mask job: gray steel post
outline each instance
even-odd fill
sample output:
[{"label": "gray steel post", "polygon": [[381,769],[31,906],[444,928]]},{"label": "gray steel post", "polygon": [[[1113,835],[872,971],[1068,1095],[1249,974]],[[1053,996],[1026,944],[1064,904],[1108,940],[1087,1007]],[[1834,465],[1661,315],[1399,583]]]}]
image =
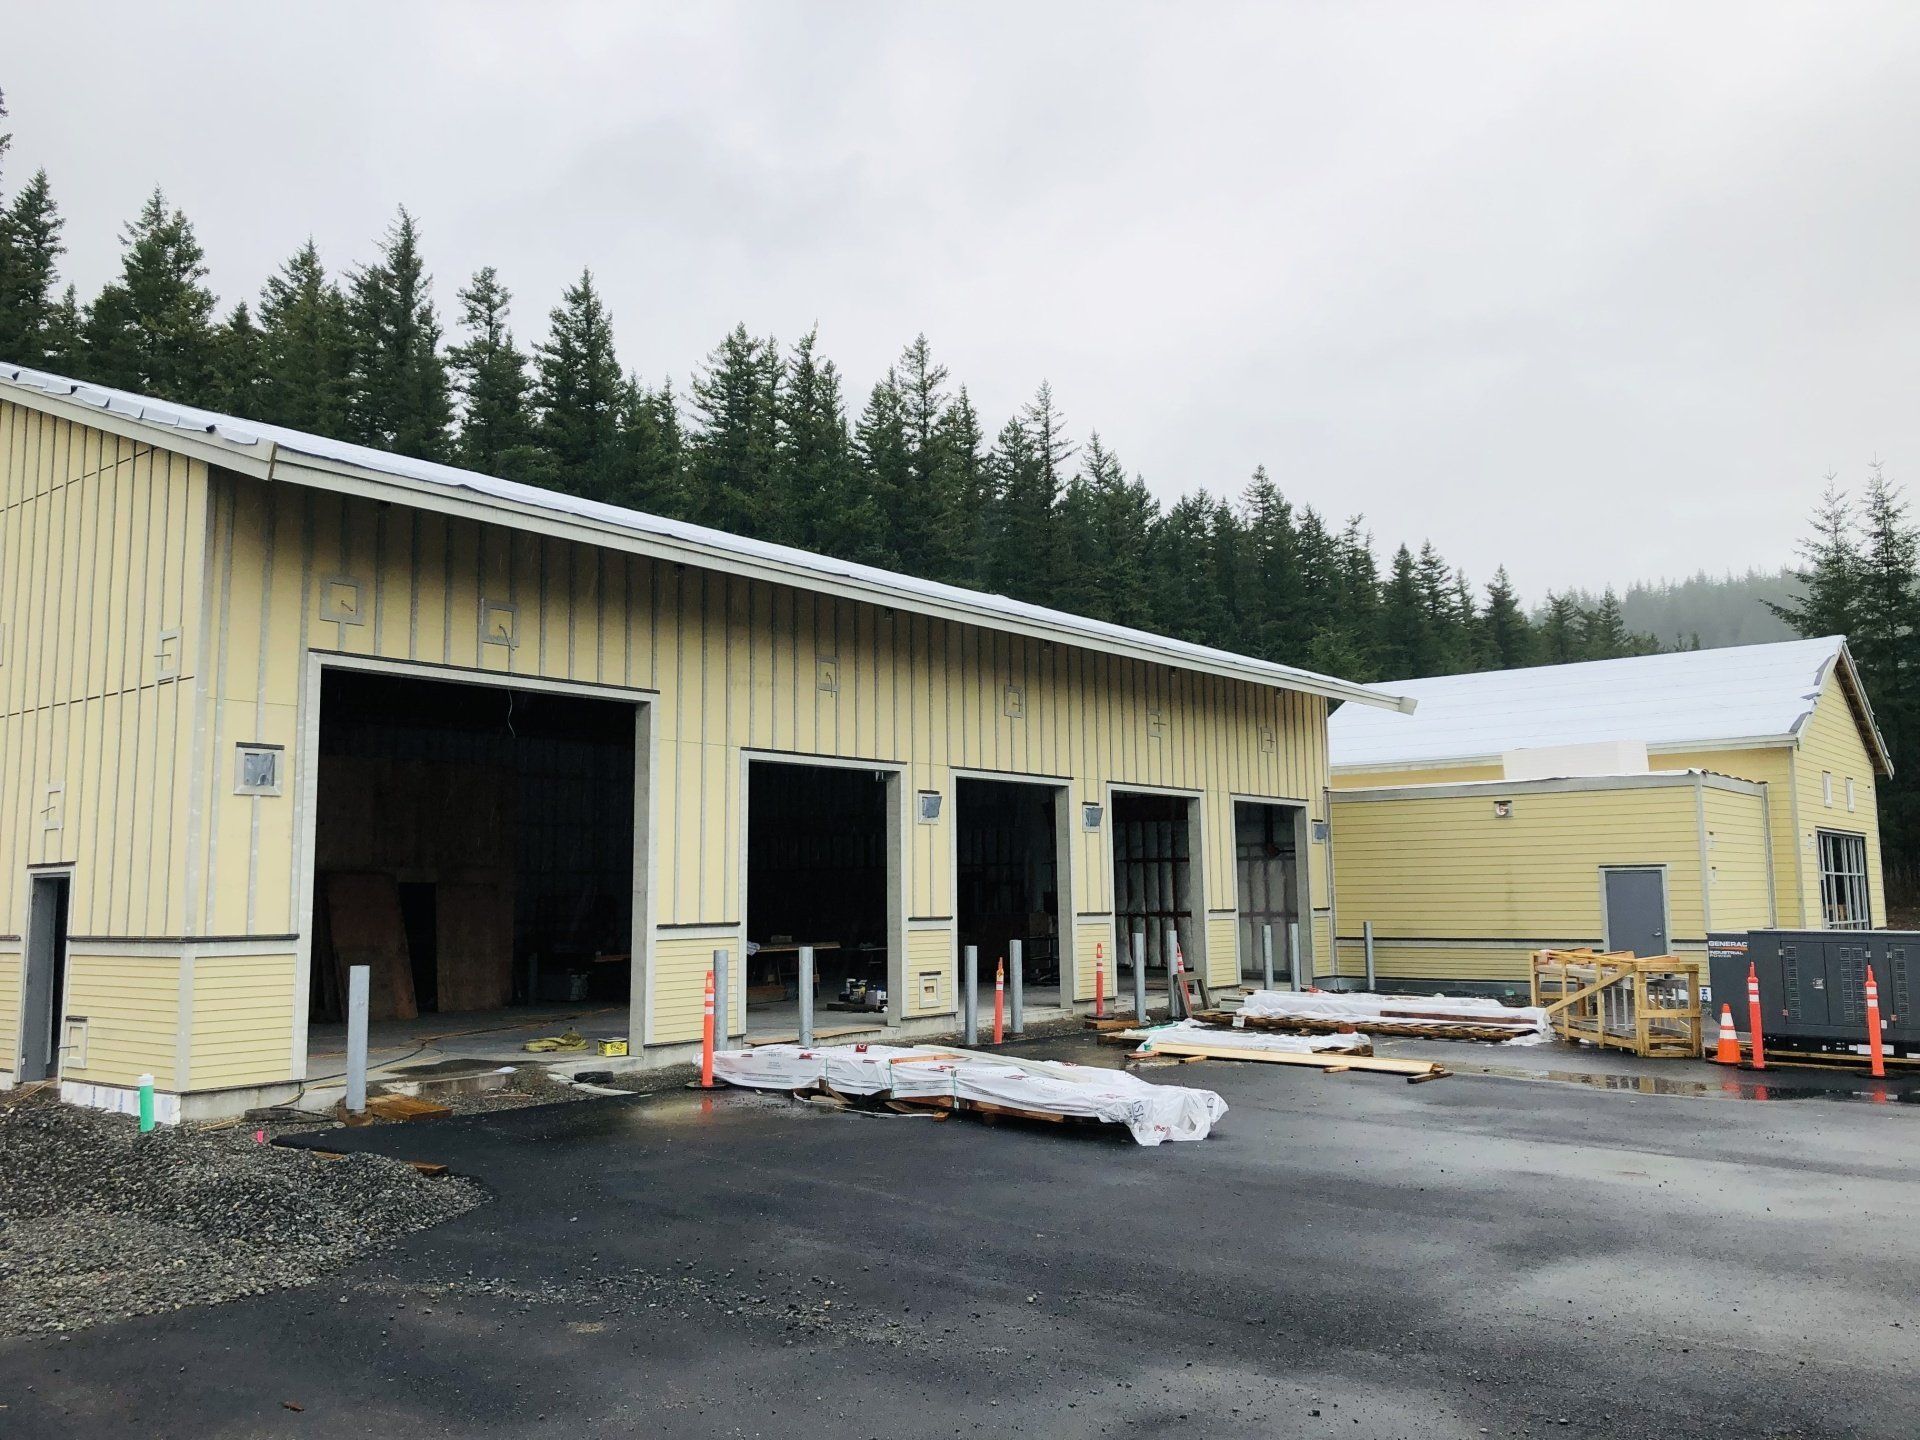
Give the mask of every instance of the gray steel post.
[{"label": "gray steel post", "polygon": [[799,1020],[797,1036],[799,1045],[810,1046],[814,1040],[814,1009],[815,955],[814,946],[809,945],[798,948],[798,992]]},{"label": "gray steel post", "polygon": [[1131,934],[1132,966],[1132,978],[1136,1023],[1144,1024],[1147,1017],[1145,947],[1145,936],[1143,932],[1136,931]]},{"label": "gray steel post", "polygon": [[1288,958],[1292,990],[1298,992],[1304,988],[1301,961],[1299,926],[1297,920],[1288,923]]},{"label": "gray steel post", "polygon": [[970,1047],[977,1043],[978,994],[978,946],[967,945],[963,952],[962,1000],[963,1022],[963,1042]]},{"label": "gray steel post", "polygon": [[1375,949],[1373,924],[1370,920],[1363,923],[1363,932],[1366,988],[1368,992],[1375,992],[1376,986]]},{"label": "gray steel post", "polygon": [[712,966],[715,978],[715,1025],[716,1049],[727,1049],[731,1033],[731,1016],[729,987],[730,951],[725,948],[716,948],[712,955]]},{"label": "gray steel post", "polygon": [[368,1051],[367,1031],[369,1003],[370,967],[363,965],[350,966],[349,979],[346,1096],[346,1106],[349,1113],[359,1114],[366,1110]]},{"label": "gray steel post", "polygon": [[1008,979],[1010,987],[1010,1027],[1013,1034],[1018,1035],[1023,1033],[1023,941],[1014,937],[1009,943],[1008,968]]},{"label": "gray steel post", "polygon": [[1169,998],[1169,1019],[1177,1020],[1186,1018],[1184,1008],[1181,1004],[1175,970],[1176,960],[1179,954],[1177,926],[1169,926],[1165,932],[1165,957]]},{"label": "gray steel post", "polygon": [[1272,926],[1268,923],[1262,926],[1262,949],[1263,983],[1265,989],[1272,990],[1274,986],[1274,952]]}]

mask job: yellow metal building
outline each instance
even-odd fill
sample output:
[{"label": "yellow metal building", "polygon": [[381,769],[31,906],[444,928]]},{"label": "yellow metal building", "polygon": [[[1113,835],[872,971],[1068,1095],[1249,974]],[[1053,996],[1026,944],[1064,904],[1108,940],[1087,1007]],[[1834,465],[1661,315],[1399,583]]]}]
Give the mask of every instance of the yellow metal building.
[{"label": "yellow metal building", "polygon": [[[700,1032],[702,984],[716,947],[749,953],[749,871],[771,876],[778,836],[749,845],[748,800],[797,765],[828,795],[843,772],[876,819],[861,864],[886,881],[870,945],[896,1032],[952,1026],[963,895],[1013,883],[1058,952],[1060,1005],[1090,1001],[1097,955],[1113,988],[1115,944],[1158,915],[1177,928],[1188,962],[1219,983],[1239,977],[1257,918],[1298,920],[1303,971],[1327,967],[1331,906],[1325,851],[1327,704],[1394,705],[1371,688],[450,469],[19,370],[0,368],[0,1067],[0,1083],[54,1073],[70,1099],[121,1107],[141,1073],[154,1075],[163,1115],[217,1113],[294,1095],[309,1077],[310,1008],[329,1001],[316,954],[316,856],[362,848],[343,870],[379,870],[406,897],[426,876],[441,950],[457,936],[516,968],[409,980],[494,1004],[548,994],[555,947],[521,932],[565,907],[525,883],[500,910],[506,849],[544,846],[540,884],[572,866],[608,941],[569,962],[566,985],[615,981],[639,1062],[683,1057]],[[1010,811],[1037,797],[1044,841],[995,870],[954,842],[975,782],[1012,782]],[[541,737],[552,773],[509,780],[418,729],[431,712],[468,748]],[[363,914],[337,896],[322,944],[343,955]],[[1286,865],[1285,884],[1243,902],[1269,863]],[[592,829],[553,834],[549,813],[593,815]],[[735,984],[729,1032],[741,1033],[750,984]],[[787,878],[788,897],[832,890]]]},{"label": "yellow metal building", "polygon": [[1701,955],[1710,929],[1868,927],[1886,919],[1874,785],[1891,767],[1843,638],[1829,638],[1404,682],[1391,688],[1416,700],[1417,711],[1377,717],[1343,707],[1330,724],[1337,950],[1343,972],[1365,971],[1365,930],[1372,925],[1375,972],[1382,985],[1509,991],[1524,988],[1531,949],[1575,944]]}]

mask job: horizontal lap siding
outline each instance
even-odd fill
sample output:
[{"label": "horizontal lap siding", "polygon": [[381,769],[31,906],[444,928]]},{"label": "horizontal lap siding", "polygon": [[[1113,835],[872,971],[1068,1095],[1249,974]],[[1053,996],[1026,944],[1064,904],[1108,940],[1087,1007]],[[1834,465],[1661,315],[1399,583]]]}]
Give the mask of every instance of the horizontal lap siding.
[{"label": "horizontal lap siding", "polygon": [[1769,925],[1771,880],[1767,861],[1766,802],[1762,797],[1706,789],[1702,796],[1709,841],[1708,855],[1711,873],[1712,930],[1763,928]]},{"label": "horizontal lap siding", "polygon": [[[947,929],[909,931],[904,1012],[910,1015],[930,1015],[952,1012],[958,1005],[958,985],[952,951],[952,931]],[[934,999],[930,1004],[922,999],[923,978],[929,975],[936,976]]]},{"label": "horizontal lap siding", "polygon": [[[704,1029],[704,1000],[706,975],[713,967],[713,953],[716,948],[738,949],[737,945],[724,938],[678,938],[663,936],[656,940],[652,1042],[666,1044],[701,1040]],[[736,959],[730,972],[737,976],[741,969]]]},{"label": "horizontal lap siding", "polygon": [[191,993],[190,1087],[196,1090],[268,1083],[286,1077],[291,1063],[294,981],[297,957],[289,952],[237,955],[199,956],[194,960]]},{"label": "horizontal lap siding", "polygon": [[1779,909],[1779,923],[1791,927],[1800,925],[1799,903],[1803,876],[1809,868],[1796,851],[1794,812],[1794,752],[1786,748],[1739,748],[1658,754],[1653,761],[1662,768],[1702,770],[1766,784],[1766,804],[1771,840],[1773,872],[1772,885]]},{"label": "horizontal lap siding", "polygon": [[[1381,983],[1394,982],[1504,982],[1520,993],[1528,991],[1532,950],[1538,946],[1589,943],[1584,936],[1539,936],[1534,943],[1513,943],[1470,946],[1415,945],[1375,939],[1376,980]],[[1344,975],[1365,975],[1365,955],[1363,942],[1345,938],[1339,943]]]},{"label": "horizontal lap siding", "polygon": [[176,956],[119,955],[96,953],[77,946],[68,955],[65,1015],[71,1020],[83,1016],[87,1022],[86,1064],[62,1063],[62,1080],[124,1086],[135,1084],[142,1073],[151,1073],[159,1090],[176,1089],[176,1049],[179,1020],[180,959]]},{"label": "horizontal lap siding", "polygon": [[[1803,884],[1808,925],[1822,924],[1818,847],[1809,840],[1819,828],[1865,835],[1872,923],[1884,927],[1886,915],[1873,765],[1837,673],[1829,675],[1803,732],[1802,745],[1795,764],[1804,865]],[[1855,806],[1851,812],[1846,808],[1846,780],[1855,782]],[[1823,774],[1832,775],[1832,800],[1829,805],[1824,795]]]},{"label": "horizontal lap siding", "polygon": [[10,1074],[17,1062],[19,1049],[18,1017],[21,1000],[20,987],[22,960],[18,950],[0,950],[0,1074]]},{"label": "horizontal lap siding", "polygon": [[1130,957],[1116,957],[1114,925],[1108,916],[1079,918],[1075,923],[1075,944],[1076,994],[1090,998],[1094,993],[1094,974],[1096,951],[1105,975],[1106,993],[1110,1000],[1119,988],[1130,985]]},{"label": "horizontal lap siding", "polygon": [[1676,935],[1695,937],[1701,933],[1697,824],[1692,787],[1514,795],[1511,819],[1494,819],[1492,795],[1336,802],[1338,912],[1343,939],[1357,935],[1369,919],[1378,935],[1433,939],[1495,939],[1510,936],[1602,937],[1599,868],[1608,865],[1668,864],[1669,904]]}]

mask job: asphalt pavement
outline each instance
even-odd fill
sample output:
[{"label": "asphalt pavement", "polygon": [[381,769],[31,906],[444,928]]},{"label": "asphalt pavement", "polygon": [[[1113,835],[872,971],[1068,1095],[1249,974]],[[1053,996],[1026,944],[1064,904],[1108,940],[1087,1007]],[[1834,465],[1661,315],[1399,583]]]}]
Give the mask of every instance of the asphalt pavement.
[{"label": "asphalt pavement", "polygon": [[[1117,1135],[1019,1123],[867,1116],[743,1092],[675,1093],[337,1133],[326,1142],[445,1162],[493,1188],[495,1202],[421,1234],[317,1287],[99,1327],[68,1338],[0,1341],[0,1434],[8,1436],[886,1436],[1514,1436],[1902,1437],[1920,1421],[1920,1106],[1810,1088],[1773,1100],[1652,1094],[1466,1073],[1431,1084],[1251,1064],[1203,1063],[1153,1070],[1154,1080],[1216,1088],[1232,1108],[1209,1141],[1143,1149]],[[1033,1049],[1104,1063],[1114,1056],[1075,1039]]]}]

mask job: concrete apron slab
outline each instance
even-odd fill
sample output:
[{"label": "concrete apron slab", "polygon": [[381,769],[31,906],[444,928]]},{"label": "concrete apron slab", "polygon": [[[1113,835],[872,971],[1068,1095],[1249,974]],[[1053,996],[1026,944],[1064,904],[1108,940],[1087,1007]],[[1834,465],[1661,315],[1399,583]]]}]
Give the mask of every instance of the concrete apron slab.
[{"label": "concrete apron slab", "polygon": [[[582,1072],[633,1073],[699,1062],[699,1042],[654,1046],[626,1056],[601,1056],[594,1041],[627,1036],[626,1007],[603,1012],[557,1012],[514,1024],[457,1026],[452,1033],[441,1032],[432,1015],[413,1022],[389,1022],[371,1027],[367,1078],[370,1090],[415,1095],[479,1093],[505,1085],[513,1068],[538,1065],[567,1080]],[[956,1015],[925,1017],[889,1027],[882,1016],[834,1011],[816,1015],[816,1044],[915,1043],[957,1039],[961,1030]],[[344,1097],[344,1028],[336,1026],[315,1033],[309,1068],[319,1072],[294,1103],[307,1113],[325,1113]],[[747,1033],[732,1035],[729,1046],[798,1042],[788,1016],[773,1016],[764,1028],[751,1011]],[[1028,1030],[1059,1024],[1092,1007],[1026,1006],[1023,1019]],[[583,1051],[526,1051],[527,1041],[561,1034],[570,1027],[589,1042]],[[991,1035],[991,1002],[981,1014],[981,1040]]]}]

